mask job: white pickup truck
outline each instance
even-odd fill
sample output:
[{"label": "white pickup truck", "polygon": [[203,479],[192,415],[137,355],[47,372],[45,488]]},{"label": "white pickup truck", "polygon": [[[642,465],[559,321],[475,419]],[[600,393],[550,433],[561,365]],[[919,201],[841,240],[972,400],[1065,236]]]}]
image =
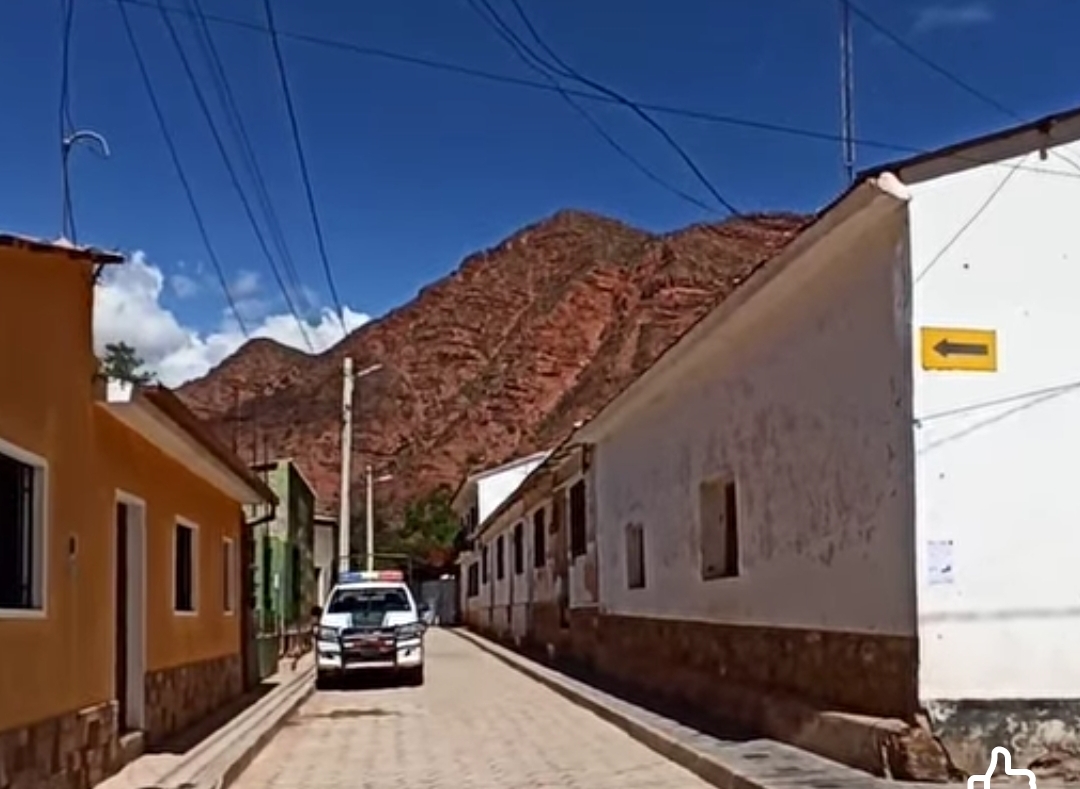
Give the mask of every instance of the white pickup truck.
[{"label": "white pickup truck", "polygon": [[424,681],[424,659],[425,607],[417,603],[399,571],[343,572],[327,598],[325,609],[316,606],[311,613],[316,621],[316,687],[323,690],[334,680],[356,672],[378,670],[397,672],[409,685],[420,686]]}]

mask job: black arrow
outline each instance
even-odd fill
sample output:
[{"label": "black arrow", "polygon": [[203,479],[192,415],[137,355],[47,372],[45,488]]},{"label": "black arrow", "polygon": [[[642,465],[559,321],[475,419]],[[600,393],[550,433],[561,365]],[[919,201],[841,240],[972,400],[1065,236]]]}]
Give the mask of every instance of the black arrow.
[{"label": "black arrow", "polygon": [[988,344],[968,343],[959,343],[950,341],[946,338],[941,340],[933,346],[934,350],[942,357],[957,356],[989,356],[989,348]]}]

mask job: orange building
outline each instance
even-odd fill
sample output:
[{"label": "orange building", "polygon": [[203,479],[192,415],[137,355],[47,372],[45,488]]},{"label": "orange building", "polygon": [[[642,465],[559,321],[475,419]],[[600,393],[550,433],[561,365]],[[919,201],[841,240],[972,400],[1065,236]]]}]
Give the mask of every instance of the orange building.
[{"label": "orange building", "polygon": [[89,787],[120,766],[121,739],[157,741],[191,724],[243,692],[242,571],[243,504],[275,503],[274,494],[166,389],[100,381],[92,344],[93,282],[103,266],[123,263],[118,255],[0,234],[0,785]]}]

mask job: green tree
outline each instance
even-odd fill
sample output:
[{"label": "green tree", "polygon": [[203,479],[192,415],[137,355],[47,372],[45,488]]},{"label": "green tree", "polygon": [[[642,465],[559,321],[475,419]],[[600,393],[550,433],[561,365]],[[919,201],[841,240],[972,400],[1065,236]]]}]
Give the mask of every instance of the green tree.
[{"label": "green tree", "polygon": [[411,502],[406,506],[399,528],[387,536],[381,549],[389,552],[406,554],[421,564],[429,566],[444,566],[452,562],[456,536],[460,528],[459,520],[451,505],[452,494],[447,488],[440,488],[434,492]]},{"label": "green tree", "polygon": [[145,363],[133,347],[124,342],[106,344],[104,356],[100,361],[101,372],[105,377],[138,384],[147,384],[152,382],[155,377],[153,373],[143,369]]}]

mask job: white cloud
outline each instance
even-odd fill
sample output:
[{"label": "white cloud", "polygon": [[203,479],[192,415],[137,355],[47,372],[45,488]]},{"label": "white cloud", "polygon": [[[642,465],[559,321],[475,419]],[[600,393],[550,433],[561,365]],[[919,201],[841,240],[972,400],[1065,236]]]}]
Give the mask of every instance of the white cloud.
[{"label": "white cloud", "polygon": [[966,4],[954,5],[935,5],[924,7],[917,12],[915,27],[916,31],[926,31],[943,28],[954,27],[967,27],[990,23],[996,18],[992,8],[983,2],[971,2]]},{"label": "white cloud", "polygon": [[201,289],[199,283],[194,279],[184,274],[176,274],[169,277],[169,284],[174,294],[179,298],[186,299],[194,296],[199,293]]},{"label": "white cloud", "polygon": [[258,272],[247,270],[241,271],[230,287],[230,291],[234,298],[241,299],[246,299],[256,295],[259,292],[261,283]]},{"label": "white cloud", "polygon": [[[176,386],[204,374],[238,349],[246,341],[234,317],[226,316],[214,330],[204,331],[183,324],[161,301],[166,282],[165,274],[137,251],[126,264],[107,268],[95,293],[94,340],[99,353],[107,343],[123,341],[134,347],[150,369],[168,386]],[[308,350],[297,321],[290,313],[267,313],[264,300],[258,298],[258,279],[243,281],[248,272],[242,272],[235,285],[245,285],[247,296],[238,308],[253,337],[269,338],[301,350]],[[307,322],[307,334],[317,353],[340,341],[344,333],[334,310],[322,307],[317,323]],[[345,320],[350,332],[367,322],[369,316],[345,308]],[[174,276],[168,280],[171,289],[179,295]]]}]

